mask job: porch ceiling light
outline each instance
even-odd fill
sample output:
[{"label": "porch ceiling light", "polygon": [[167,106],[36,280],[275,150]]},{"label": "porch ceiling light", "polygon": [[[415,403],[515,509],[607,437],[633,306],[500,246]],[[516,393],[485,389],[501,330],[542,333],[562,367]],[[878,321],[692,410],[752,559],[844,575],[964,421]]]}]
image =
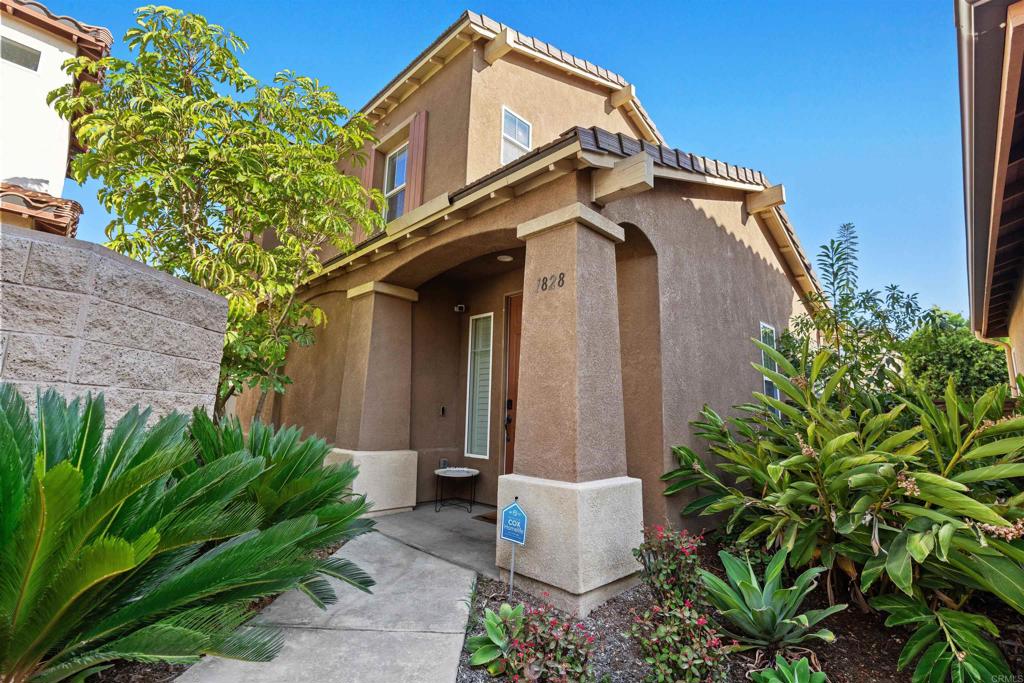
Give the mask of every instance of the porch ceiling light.
[{"label": "porch ceiling light", "polygon": [[497,260],[500,262],[510,262],[514,260],[512,256],[507,254],[497,255]]}]

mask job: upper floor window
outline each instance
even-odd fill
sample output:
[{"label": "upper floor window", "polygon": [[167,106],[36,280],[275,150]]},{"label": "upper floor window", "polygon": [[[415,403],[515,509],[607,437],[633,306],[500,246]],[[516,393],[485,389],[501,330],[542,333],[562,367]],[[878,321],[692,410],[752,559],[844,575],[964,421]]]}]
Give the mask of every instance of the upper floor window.
[{"label": "upper floor window", "polygon": [[530,151],[531,145],[532,130],[530,124],[507,108],[503,107],[502,144],[501,160],[503,165],[511,162]]},{"label": "upper floor window", "polygon": [[385,173],[384,192],[386,199],[386,206],[385,221],[391,221],[401,216],[404,211],[405,202],[407,171],[408,145],[407,143],[387,156]]},{"label": "upper floor window", "polygon": [[6,37],[0,38],[0,56],[4,61],[8,61],[33,71],[38,70],[41,55],[40,51],[32,48]]}]

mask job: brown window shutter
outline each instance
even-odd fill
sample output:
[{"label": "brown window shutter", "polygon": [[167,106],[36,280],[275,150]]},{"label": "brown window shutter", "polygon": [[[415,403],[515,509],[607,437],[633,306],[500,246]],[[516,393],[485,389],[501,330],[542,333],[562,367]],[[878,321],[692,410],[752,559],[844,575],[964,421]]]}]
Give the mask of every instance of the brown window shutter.
[{"label": "brown window shutter", "polygon": [[427,111],[419,111],[414,116],[409,129],[409,147],[407,173],[407,182],[404,211],[408,212],[420,205],[423,200],[423,190],[425,171],[427,118]]}]

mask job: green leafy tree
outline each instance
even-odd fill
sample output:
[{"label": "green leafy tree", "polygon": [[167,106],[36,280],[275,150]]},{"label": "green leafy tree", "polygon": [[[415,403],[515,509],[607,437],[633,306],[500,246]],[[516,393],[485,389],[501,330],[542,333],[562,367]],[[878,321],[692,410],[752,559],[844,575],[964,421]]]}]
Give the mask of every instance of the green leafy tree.
[{"label": "green leafy tree", "polygon": [[927,394],[936,398],[942,397],[948,380],[952,377],[958,396],[976,396],[993,386],[1007,381],[1006,359],[1004,353],[996,347],[982,342],[973,335],[966,320],[958,314],[936,309],[932,311],[933,324],[923,326],[913,332],[902,346],[905,371],[911,381],[918,382]]},{"label": "green leafy tree", "polygon": [[270,84],[261,84],[241,67],[238,56],[248,47],[239,37],[197,15],[166,7],[146,6],[136,11],[137,23],[123,38],[132,59],[77,57],[64,66],[80,87],[56,89],[49,97],[59,114],[72,122],[73,133],[87,150],[72,162],[73,178],[79,182],[95,177],[103,183],[97,197],[113,217],[106,230],[110,248],[222,295],[229,300],[229,315],[217,413],[229,397],[248,387],[261,391],[260,408],[269,391],[282,391],[289,380],[283,371],[287,350],[294,344],[312,344],[314,328],[326,322],[322,310],[298,296],[299,285],[320,271],[324,248],[344,250],[351,246],[352,226],[379,227],[382,197],[337,169],[363,163],[362,147],[373,135],[368,119],[341,106],[335,93],[315,80],[282,70]]},{"label": "green leafy tree", "polygon": [[817,262],[823,293],[811,296],[811,312],[796,318],[790,331],[783,335],[781,346],[788,357],[795,361],[806,344],[831,348],[834,352],[829,358],[829,374],[834,374],[840,365],[846,368],[839,390],[840,397],[854,387],[881,390],[889,388],[887,373],[900,371],[900,347],[910,333],[928,321],[928,314],[922,312],[916,294],[909,294],[893,283],[883,290],[859,289],[859,243],[855,227],[851,222],[840,225],[837,237],[820,247]]}]

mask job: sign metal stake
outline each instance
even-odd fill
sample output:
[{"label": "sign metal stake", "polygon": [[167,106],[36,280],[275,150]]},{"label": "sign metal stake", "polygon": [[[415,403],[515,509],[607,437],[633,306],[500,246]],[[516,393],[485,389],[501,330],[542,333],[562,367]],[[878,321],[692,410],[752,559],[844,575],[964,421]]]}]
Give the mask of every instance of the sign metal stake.
[{"label": "sign metal stake", "polygon": [[512,544],[509,580],[509,603],[513,602],[514,578],[515,574],[516,546],[525,544],[528,518],[525,512],[519,504],[517,495],[513,502],[501,511],[500,528],[500,538]]}]

